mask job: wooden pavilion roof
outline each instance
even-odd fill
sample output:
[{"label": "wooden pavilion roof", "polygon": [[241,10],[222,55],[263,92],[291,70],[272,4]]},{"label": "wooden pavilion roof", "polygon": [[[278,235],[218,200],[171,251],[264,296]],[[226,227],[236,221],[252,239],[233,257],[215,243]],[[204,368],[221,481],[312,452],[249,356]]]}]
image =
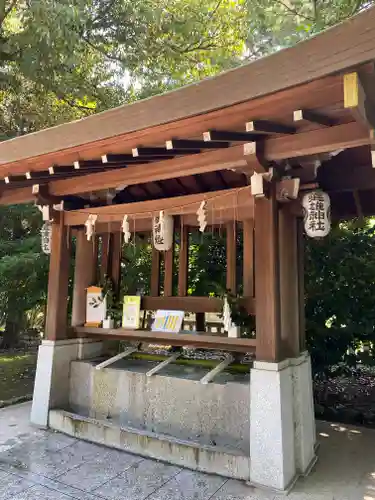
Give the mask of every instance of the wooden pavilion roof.
[{"label": "wooden pavilion roof", "polygon": [[[253,170],[261,171],[272,165],[289,175],[301,178],[302,184],[317,183],[333,195],[333,209],[342,217],[375,213],[375,171],[372,167],[372,150],[375,109],[375,7],[311,39],[267,57],[214,77],[172,92],[120,107],[77,121],[6,141],[0,144],[0,203],[7,204],[33,200],[32,188],[34,184],[43,185],[51,200],[63,199],[74,208],[81,208],[90,203],[88,195],[110,189],[115,189],[113,203],[128,203],[221,190],[245,186]],[[343,85],[346,73],[358,76],[358,81]],[[353,95],[347,95],[351,88],[357,88],[358,103],[353,105]],[[317,164],[321,165],[315,178]]]}]

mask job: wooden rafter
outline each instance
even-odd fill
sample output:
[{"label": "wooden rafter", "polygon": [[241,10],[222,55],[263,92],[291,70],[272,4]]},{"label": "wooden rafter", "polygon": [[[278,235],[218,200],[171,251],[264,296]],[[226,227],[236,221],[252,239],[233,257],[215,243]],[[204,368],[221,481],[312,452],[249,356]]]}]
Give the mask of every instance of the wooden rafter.
[{"label": "wooden rafter", "polygon": [[188,195],[189,193],[188,191],[180,179],[181,178],[176,178],[175,180],[178,185],[181,189],[183,195]]},{"label": "wooden rafter", "polygon": [[202,175],[196,174],[193,175],[193,176],[200,190],[200,191],[204,192],[205,191],[209,191],[209,187],[206,183],[205,180]]},{"label": "wooden rafter", "polygon": [[201,151],[198,149],[177,149],[179,150],[168,149],[165,147],[138,147],[132,149],[133,157],[140,158],[156,157],[163,158],[172,158],[178,155],[183,155],[196,154]]},{"label": "wooden rafter", "polygon": [[217,141],[240,142],[245,142],[254,141],[258,140],[262,138],[261,134],[254,133],[248,132],[228,131],[222,130],[210,130],[203,133],[204,141]]},{"label": "wooden rafter", "polygon": [[318,124],[324,126],[332,126],[336,124],[336,120],[321,113],[305,109],[301,109],[293,112],[293,119],[296,124],[299,124],[305,122],[313,123]]},{"label": "wooden rafter", "polygon": [[221,171],[216,171],[218,172],[215,172],[217,178],[220,184],[224,189],[229,188],[229,186],[224,177]]},{"label": "wooden rafter", "polygon": [[265,134],[293,134],[296,132],[296,128],[292,126],[274,122],[266,120],[255,120],[246,123],[246,131],[256,134],[256,133]]},{"label": "wooden rafter", "polygon": [[207,142],[203,140],[176,139],[166,141],[166,150],[173,150],[177,151],[182,150],[191,150],[212,149],[218,149],[225,148],[229,147],[229,142],[219,141],[211,142]]}]

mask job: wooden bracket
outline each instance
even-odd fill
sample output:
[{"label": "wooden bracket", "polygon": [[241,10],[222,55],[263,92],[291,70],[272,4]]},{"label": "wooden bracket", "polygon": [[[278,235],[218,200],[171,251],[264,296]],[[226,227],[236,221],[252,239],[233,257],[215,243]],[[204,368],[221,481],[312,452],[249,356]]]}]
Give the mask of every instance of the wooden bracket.
[{"label": "wooden bracket", "polygon": [[253,171],[260,173],[266,173],[271,165],[264,157],[264,144],[262,140],[258,142],[249,142],[244,144],[243,149],[245,159],[249,167],[251,167]]},{"label": "wooden bracket", "polygon": [[36,205],[58,205],[62,203],[62,198],[56,196],[50,195],[48,185],[33,184],[32,189],[32,193],[35,198]]},{"label": "wooden bracket", "polygon": [[272,167],[268,172],[264,173],[259,173],[255,171],[251,177],[251,193],[255,198],[259,198],[268,197],[270,189],[269,184],[273,178],[274,172]]},{"label": "wooden bracket", "polygon": [[300,178],[289,178],[287,179],[282,179],[276,183],[276,197],[279,202],[288,202],[297,199],[298,197],[300,185]]},{"label": "wooden bracket", "polygon": [[32,186],[32,192],[35,198],[35,203],[36,205],[42,213],[43,219],[44,222],[54,220],[58,220],[58,212],[62,211],[64,207],[64,202],[58,197],[50,195],[48,189],[48,185],[42,185],[36,184]]}]

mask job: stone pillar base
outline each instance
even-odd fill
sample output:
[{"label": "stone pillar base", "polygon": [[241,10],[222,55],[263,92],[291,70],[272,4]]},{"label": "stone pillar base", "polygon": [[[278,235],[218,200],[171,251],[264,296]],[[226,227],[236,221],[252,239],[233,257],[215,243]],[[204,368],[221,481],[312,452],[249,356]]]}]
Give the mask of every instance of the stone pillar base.
[{"label": "stone pillar base", "polygon": [[310,359],[306,352],[298,358],[289,359],[279,363],[255,362],[250,377],[250,482],[255,485],[282,491],[288,490],[300,474],[306,473],[314,462],[315,458],[315,426],[312,396],[312,385]]},{"label": "stone pillar base", "polygon": [[71,361],[78,359],[86,359],[98,357],[103,354],[103,342],[90,339],[83,339],[68,339],[56,341],[44,340],[39,347],[37,365],[30,421],[35,425],[45,428],[48,426],[48,417],[49,409],[54,407],[65,408],[69,405],[69,389],[70,365]]}]

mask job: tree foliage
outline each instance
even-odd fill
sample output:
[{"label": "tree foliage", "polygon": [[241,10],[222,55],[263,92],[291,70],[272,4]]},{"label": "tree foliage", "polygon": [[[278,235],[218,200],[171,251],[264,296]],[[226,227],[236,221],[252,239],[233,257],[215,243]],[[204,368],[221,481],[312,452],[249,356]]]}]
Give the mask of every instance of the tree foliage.
[{"label": "tree foliage", "polygon": [[360,342],[375,342],[375,311],[374,307],[375,287],[375,228],[373,219],[366,219],[361,225],[356,221],[336,225],[328,237],[320,241],[308,241],[306,249],[306,278],[305,282],[306,300],[307,335],[308,345],[313,357],[315,370],[322,374],[330,372],[334,366],[345,359],[349,348],[355,349]]},{"label": "tree foliage", "polygon": [[0,321],[5,327],[5,333],[3,339],[3,343],[5,347],[12,345],[18,332],[25,324],[25,316],[26,312],[44,303],[46,299],[46,284],[48,268],[48,258],[40,250],[40,238],[39,234],[41,221],[39,210],[35,207],[27,205],[19,205],[8,207],[0,207]]}]

